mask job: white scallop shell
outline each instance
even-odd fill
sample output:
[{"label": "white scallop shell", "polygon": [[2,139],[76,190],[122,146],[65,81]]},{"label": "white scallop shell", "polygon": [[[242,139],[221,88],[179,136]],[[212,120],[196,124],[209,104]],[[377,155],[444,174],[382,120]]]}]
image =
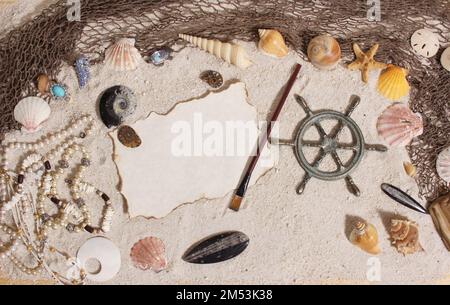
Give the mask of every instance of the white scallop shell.
[{"label": "white scallop shell", "polygon": [[411,38],[411,45],[415,53],[426,58],[430,58],[434,56],[438,53],[440,45],[438,35],[426,29],[422,29],[416,31]]},{"label": "white scallop shell", "polygon": [[138,64],[142,57],[139,52],[135,47],[135,39],[127,38],[120,39],[105,51],[105,63],[110,66],[117,71],[129,71],[137,69]]},{"label": "white scallop shell", "polygon": [[442,179],[448,183],[450,183],[450,146],[443,151],[439,154],[437,161],[436,167],[438,174]]},{"label": "white scallop shell", "polygon": [[423,120],[421,115],[413,112],[408,106],[401,104],[394,104],[386,109],[379,118],[377,124],[377,129],[380,136],[392,146],[407,146],[412,140],[412,139],[423,134]]},{"label": "white scallop shell", "polygon": [[28,97],[21,100],[16,106],[14,110],[14,119],[22,125],[25,132],[32,133],[38,131],[43,123],[50,117],[51,110],[47,102],[41,98],[37,97]]}]

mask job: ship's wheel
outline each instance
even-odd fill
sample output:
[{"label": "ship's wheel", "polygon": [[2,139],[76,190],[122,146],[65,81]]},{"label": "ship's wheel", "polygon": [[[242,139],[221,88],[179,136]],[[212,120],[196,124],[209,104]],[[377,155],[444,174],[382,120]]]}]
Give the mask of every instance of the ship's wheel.
[{"label": "ship's wheel", "polygon": [[[297,189],[297,194],[303,194],[307,184],[312,178],[328,181],[344,179],[346,180],[349,191],[356,196],[360,195],[359,189],[350,175],[359,165],[366,151],[373,151],[386,152],[388,148],[383,145],[374,145],[366,144],[362,132],[354,120],[350,116],[359,104],[360,100],[359,96],[352,96],[349,107],[344,114],[335,111],[327,110],[317,112],[313,112],[303,98],[297,95],[294,97],[307,114],[307,118],[301,123],[294,141],[277,141],[281,145],[288,145],[293,147],[297,158],[301,166],[306,172],[304,177]],[[321,168],[321,164],[327,156],[330,156],[335,164],[336,169],[332,170],[326,170]],[[340,142],[339,137],[344,129],[347,129],[353,141],[349,143]],[[320,151],[312,161],[308,159],[305,153],[305,148],[314,148]],[[306,140],[306,135],[312,129],[316,129],[319,135],[320,139],[316,141]],[[335,121],[336,124],[328,134],[322,124],[325,120],[326,122]],[[350,159],[343,161],[341,155],[345,151],[351,153]]]}]

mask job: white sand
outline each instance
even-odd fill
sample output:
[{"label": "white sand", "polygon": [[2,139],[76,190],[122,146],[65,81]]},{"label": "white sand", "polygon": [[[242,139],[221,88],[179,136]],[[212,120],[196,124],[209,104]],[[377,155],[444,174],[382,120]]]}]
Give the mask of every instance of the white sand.
[{"label": "white sand", "polygon": [[[448,253],[438,235],[430,218],[401,207],[382,194],[379,187],[382,182],[394,183],[416,196],[417,188],[413,180],[404,173],[402,163],[408,158],[404,149],[392,149],[387,153],[368,153],[359,167],[352,176],[362,191],[361,198],[356,198],[347,192],[344,181],[330,182],[311,180],[303,196],[298,196],[295,191],[304,174],[290,148],[282,148],[278,167],[264,176],[255,187],[250,189],[243,209],[238,213],[228,211],[229,197],[216,200],[204,200],[177,209],[167,217],[159,220],[129,219],[126,213],[126,204],[116,189],[119,179],[112,157],[113,147],[106,128],[102,127],[100,134],[87,144],[93,158],[93,165],[86,178],[110,195],[118,211],[112,231],[107,236],[119,246],[123,257],[121,271],[111,283],[130,284],[244,284],[366,283],[369,256],[350,244],[346,237],[348,225],[356,215],[374,224],[379,230],[383,252],[380,256],[382,283],[424,283],[449,282],[450,264]],[[376,74],[371,75],[372,81],[369,86],[363,85],[358,72],[349,72],[342,66],[331,72],[320,72],[293,54],[281,61],[269,58],[259,53],[254,44],[243,43],[256,64],[244,71],[228,65],[199,50],[188,48],[174,55],[174,60],[159,68],[144,64],[136,71],[129,73],[112,73],[99,64],[92,69],[92,80],[87,89],[79,91],[74,70],[70,67],[64,68],[58,79],[71,87],[73,103],[52,103],[52,118],[42,131],[32,136],[24,136],[19,131],[8,134],[7,139],[31,140],[54,130],[82,112],[96,116],[96,102],[100,92],[111,86],[121,84],[134,89],[140,100],[138,111],[132,119],[144,118],[152,111],[166,114],[176,103],[203,95],[209,89],[197,76],[206,69],[219,70],[227,81],[239,79],[247,85],[250,102],[257,107],[261,119],[265,119],[274,103],[279,91],[288,79],[293,65],[297,62],[304,64],[300,78],[292,93],[300,93],[314,110],[329,109],[344,111],[352,94],[361,96],[361,104],[352,116],[362,129],[368,143],[380,143],[375,126],[377,117],[390,103],[377,93],[375,87]],[[240,230],[250,237],[250,245],[246,252],[234,260],[211,266],[189,265],[181,260],[184,251],[193,243],[211,234],[225,230]],[[157,236],[166,242],[169,269],[158,274],[136,270],[131,263],[128,252],[134,243],[145,236]],[[420,223],[421,243],[425,251],[405,258],[390,246],[385,225],[395,213]],[[10,28],[7,19],[15,14],[16,24],[49,1],[21,1],[0,13],[0,29]],[[281,137],[291,139],[297,123],[306,116],[291,96],[281,116]],[[70,235],[62,232],[56,234],[52,240],[72,255],[90,234]],[[7,261],[1,261],[1,270],[11,279],[23,278]],[[171,192],[168,184],[166,191]]]}]

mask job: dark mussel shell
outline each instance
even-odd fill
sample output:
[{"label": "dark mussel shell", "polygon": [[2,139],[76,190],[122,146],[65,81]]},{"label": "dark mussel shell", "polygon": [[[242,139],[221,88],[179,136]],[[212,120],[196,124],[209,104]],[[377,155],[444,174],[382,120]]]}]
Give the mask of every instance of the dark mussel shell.
[{"label": "dark mussel shell", "polygon": [[212,236],[195,244],[189,248],[183,256],[183,260],[189,263],[196,264],[212,264],[226,261],[239,255],[249,246],[249,240],[248,236],[240,232],[232,231],[218,234]]},{"label": "dark mussel shell", "polygon": [[101,96],[99,105],[101,118],[105,125],[109,128],[114,126],[118,126],[124,122],[125,118],[133,114],[137,107],[137,101],[134,94],[132,90],[127,87],[123,86],[114,86],[104,91]]}]

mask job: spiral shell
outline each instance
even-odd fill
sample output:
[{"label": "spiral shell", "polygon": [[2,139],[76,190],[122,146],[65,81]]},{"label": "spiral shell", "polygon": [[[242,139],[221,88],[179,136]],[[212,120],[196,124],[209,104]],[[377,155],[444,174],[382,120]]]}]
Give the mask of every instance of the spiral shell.
[{"label": "spiral shell", "polygon": [[378,90],[382,95],[391,100],[397,101],[408,95],[410,91],[410,86],[406,77],[408,73],[406,69],[393,65],[388,65],[388,67],[381,73],[378,84]]},{"label": "spiral shell", "polygon": [[377,129],[380,136],[384,139],[392,146],[405,146],[409,144],[412,139],[423,134],[423,120],[420,114],[413,113],[406,105],[400,104],[394,104],[386,109],[379,118],[377,124]]},{"label": "spiral shell", "polygon": [[184,40],[189,42],[195,45],[201,49],[210,53],[221,59],[242,69],[247,68],[253,64],[250,60],[249,57],[244,48],[236,44],[228,43],[224,43],[218,40],[211,40],[203,38],[182,34],[180,34],[179,37]]},{"label": "spiral shell", "polygon": [[448,183],[450,183],[450,146],[443,151],[439,154],[436,165],[437,172],[440,178],[447,182]]},{"label": "spiral shell", "polygon": [[330,70],[335,68],[338,64],[341,59],[341,48],[337,40],[332,37],[328,35],[320,35],[311,40],[308,46],[308,57],[313,65],[322,70]]},{"label": "spiral shell", "polygon": [[395,220],[395,219],[391,221],[391,225],[390,234],[392,243],[396,248],[398,252],[404,255],[411,254],[421,251],[424,251],[419,241],[419,228],[417,224],[413,222],[404,220]]},{"label": "spiral shell", "polygon": [[259,32],[260,39],[259,44],[259,49],[268,55],[274,57],[278,58],[282,58],[288,55],[289,51],[284,38],[281,33],[275,30],[260,29]]},{"label": "spiral shell", "polygon": [[24,132],[32,133],[40,130],[42,124],[50,117],[51,111],[50,107],[46,101],[38,97],[28,97],[21,100],[16,106],[14,110],[14,116],[15,120],[22,124]]},{"label": "spiral shell", "polygon": [[167,268],[167,261],[165,257],[165,246],[162,240],[155,237],[149,237],[139,241],[132,247],[130,256],[133,262],[136,267],[142,270],[152,270],[157,273]]},{"label": "spiral shell", "polygon": [[129,71],[137,69],[138,64],[142,57],[139,52],[135,47],[135,39],[125,38],[120,39],[105,51],[105,63],[110,66],[117,71]]},{"label": "spiral shell", "polygon": [[379,244],[378,232],[375,227],[371,224],[363,222],[356,222],[350,236],[350,241],[355,245],[362,249],[364,251],[371,254],[376,255],[380,254],[381,250]]}]

